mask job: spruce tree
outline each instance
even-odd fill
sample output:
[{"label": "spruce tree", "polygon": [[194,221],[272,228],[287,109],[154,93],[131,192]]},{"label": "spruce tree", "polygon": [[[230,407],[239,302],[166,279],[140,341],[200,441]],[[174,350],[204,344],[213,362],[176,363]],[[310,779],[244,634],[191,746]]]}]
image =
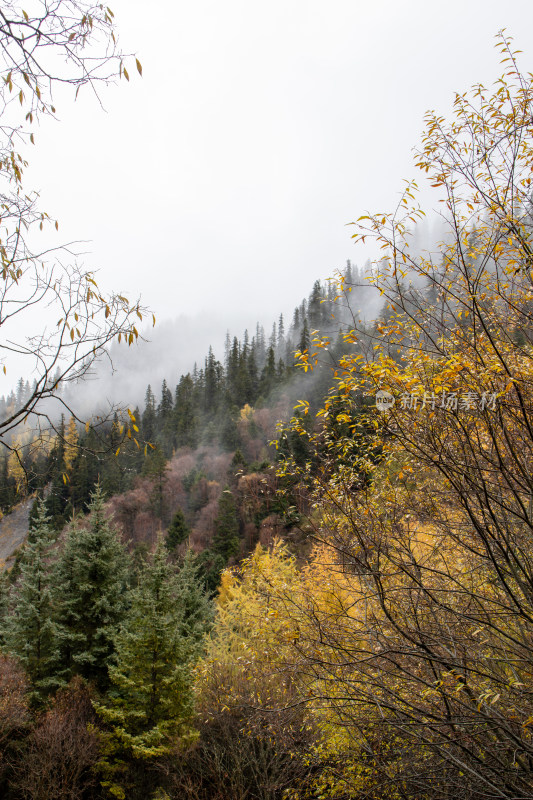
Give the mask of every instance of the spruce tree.
[{"label": "spruce tree", "polygon": [[217,516],[214,522],[216,532],[213,541],[213,551],[223,556],[227,561],[230,557],[235,556],[239,553],[240,546],[239,535],[239,522],[233,496],[229,488],[226,487],[220,497]]},{"label": "spruce tree", "polygon": [[8,614],[8,610],[10,586],[9,576],[6,570],[0,573],[0,649],[5,645],[5,627]]},{"label": "spruce tree", "polygon": [[57,654],[56,627],[53,618],[51,578],[50,577],[50,547],[54,537],[44,501],[41,500],[20,561],[20,576],[13,590],[10,610],[4,622],[5,648],[18,657],[29,676],[37,697],[44,695],[57,685],[53,672],[53,667]]},{"label": "spruce tree", "polygon": [[58,435],[55,443],[50,455],[49,466],[51,481],[51,485],[46,502],[46,509],[47,513],[50,518],[52,527],[58,532],[62,529],[68,517],[68,508],[70,496],[65,459],[65,438],[66,434],[65,429],[64,417],[62,416]]},{"label": "spruce tree", "polygon": [[324,294],[320,281],[316,280],[314,284],[309,300],[308,307],[308,317],[311,328],[316,329],[320,328],[324,321],[324,308],[323,304]]},{"label": "spruce tree", "polygon": [[204,636],[210,628],[214,617],[214,608],[206,592],[201,574],[197,556],[189,549],[186,553],[180,570],[175,581],[175,595],[177,606],[177,613],[178,631],[186,642],[187,659],[194,661],[199,657],[203,649]]},{"label": "spruce tree", "polygon": [[155,398],[150,385],[148,385],[145,397],[145,409],[142,416],[142,434],[145,441],[150,442],[154,440],[156,431],[156,407]]},{"label": "spruce tree", "polygon": [[108,700],[98,707],[98,714],[113,728],[108,737],[108,751],[116,761],[128,754],[137,759],[150,759],[168,752],[179,738],[190,740],[193,705],[191,669],[200,652],[202,639],[211,618],[211,607],[199,585],[191,557],[187,556],[182,570],[177,575],[175,566],[169,562],[166,548],[161,537],[154,553],[142,569],[138,585],[130,594],[130,608],[123,624],[115,639],[116,660],[109,668],[111,687]]},{"label": "spruce tree", "polygon": [[217,553],[210,549],[204,549],[196,558],[196,564],[198,571],[200,581],[209,597],[213,597],[216,593],[219,586],[221,573],[226,566],[226,559],[219,553]]},{"label": "spruce tree", "polygon": [[306,317],[304,320],[299,342],[298,346],[299,350],[303,353],[309,349],[311,340],[308,326]]},{"label": "spruce tree", "polygon": [[262,397],[266,398],[275,386],[276,382],[276,370],[275,353],[274,349],[271,345],[268,350],[266,362],[262,372],[260,385]]},{"label": "spruce tree", "polygon": [[177,546],[185,541],[190,536],[190,529],[186,522],[184,514],[180,507],[176,512],[173,517],[165,538],[165,543],[168,550],[172,552]]},{"label": "spruce tree", "polygon": [[165,507],[164,489],[167,481],[167,471],[168,467],[167,460],[162,450],[157,446],[150,450],[147,454],[143,465],[142,474],[147,477],[151,478],[153,482],[153,488],[150,499],[151,506],[155,514],[161,519],[163,518]]},{"label": "spruce tree", "polygon": [[181,378],[176,390],[175,397],[174,422],[176,443],[178,447],[187,446],[195,448],[197,442],[197,428],[195,408],[194,393],[195,390],[193,380],[189,373]]},{"label": "spruce tree", "polygon": [[54,597],[58,640],[58,671],[66,681],[76,674],[96,683],[99,689],[106,687],[108,681],[107,668],[113,654],[114,637],[127,608],[128,556],[116,530],[110,525],[104,513],[104,501],[101,489],[98,485],[91,498],[89,524],[88,529],[81,528],[74,520],[68,531],[65,543],[57,563],[54,579],[55,585]]}]

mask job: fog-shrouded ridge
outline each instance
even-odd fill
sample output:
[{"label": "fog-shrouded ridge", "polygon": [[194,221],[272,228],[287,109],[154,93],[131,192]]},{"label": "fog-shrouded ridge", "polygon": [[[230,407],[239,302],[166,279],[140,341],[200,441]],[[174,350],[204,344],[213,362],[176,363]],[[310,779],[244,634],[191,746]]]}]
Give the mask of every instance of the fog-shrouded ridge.
[{"label": "fog-shrouded ridge", "polygon": [[[257,320],[253,311],[227,314],[223,309],[194,315],[181,314],[172,320],[166,320],[141,327],[139,341],[133,346],[115,340],[108,352],[81,382],[64,384],[60,401],[48,400],[40,409],[55,419],[68,410],[63,403],[82,420],[98,415],[106,416],[113,407],[142,407],[147,386],[159,387],[164,379],[173,390],[183,375],[193,372],[196,364],[201,369],[211,347],[217,361],[224,362],[228,338],[243,337],[251,342],[260,327],[265,342],[275,342],[276,359],[282,358],[288,367],[294,359],[294,351],[299,348],[304,321],[309,332],[318,327],[334,340],[341,329],[353,328],[368,329],[384,310],[384,298],[372,284],[376,269],[368,260],[360,267],[348,260],[345,266],[330,270],[326,278],[303,287],[302,293],[311,292],[288,314],[289,302],[280,286],[280,303],[277,309],[273,308],[269,320]],[[418,224],[409,235],[409,247],[413,259],[438,253],[440,243],[446,235],[444,219],[434,215]],[[333,302],[338,290],[334,279],[343,276],[347,293]],[[318,318],[310,308],[317,299],[324,304]],[[11,387],[12,400],[25,393],[20,385]],[[284,335],[272,330],[280,321],[280,313],[283,319]],[[8,407],[10,394],[6,392],[0,400],[1,408]],[[266,352],[258,356],[258,367],[262,367]],[[409,274],[407,280],[414,279],[416,285],[416,276]],[[28,390],[33,379],[29,375]]]}]

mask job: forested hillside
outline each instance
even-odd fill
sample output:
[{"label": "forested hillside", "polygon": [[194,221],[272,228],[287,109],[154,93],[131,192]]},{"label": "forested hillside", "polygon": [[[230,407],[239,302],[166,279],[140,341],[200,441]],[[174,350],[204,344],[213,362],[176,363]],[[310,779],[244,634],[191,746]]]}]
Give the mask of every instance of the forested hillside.
[{"label": "forested hillside", "polygon": [[[211,550],[217,530],[216,521],[224,491],[231,493],[238,533],[227,555],[242,555],[286,526],[280,515],[273,466],[278,456],[272,444],[277,437],[277,425],[290,419],[294,405],[303,398],[316,410],[324,399],[339,359],[346,349],[343,337],[377,293],[369,283],[370,275],[349,263],[337,278],[324,284],[316,281],[309,296],[294,311],[293,320],[286,330],[283,315],[274,323],[269,338],[259,324],[251,337],[246,330],[241,341],[227,334],[224,359],[217,359],[211,347],[202,366],[179,378],[171,390],[166,378],[155,394],[148,384],[143,408],[83,427],[72,416],[67,420],[63,416],[53,437],[33,439],[31,427],[14,431],[11,441],[4,445],[0,486],[1,508],[5,515],[30,494],[45,497],[46,511],[58,532],[73,514],[86,511],[97,483],[103,490],[115,517],[131,547],[151,547],[159,530],[166,532],[178,514],[186,526],[188,535],[182,535],[197,552]],[[295,354],[308,351],[318,331],[332,340],[327,353],[313,372],[302,370]],[[0,401],[0,408],[7,417],[32,391],[21,379],[15,392]],[[289,436],[283,445],[304,463],[307,452],[300,437]],[[370,336],[376,322],[369,319],[367,326]],[[129,423],[128,436],[124,437],[125,424]]]},{"label": "forested hillside", "polygon": [[[16,392],[3,400],[2,507],[6,520],[21,501],[34,496],[25,542],[11,567],[0,574],[0,793],[9,800],[142,800],[453,800],[523,800],[533,797],[533,75],[521,72],[509,38],[497,38],[505,72],[493,91],[479,85],[456,98],[451,121],[430,112],[415,163],[438,191],[447,232],[429,253],[416,246],[413,229],[424,214],[416,201],[417,183],[407,183],[395,213],[364,214],[354,223],[354,241],[374,240],[382,257],[361,271],[350,263],[325,285],[316,282],[289,322],[279,317],[268,336],[260,326],[240,339],[228,336],[223,356],[210,351],[189,373],[147,388],[143,407],[82,423],[68,414],[33,433],[35,388],[21,379]],[[69,405],[57,380],[51,388]]]}]

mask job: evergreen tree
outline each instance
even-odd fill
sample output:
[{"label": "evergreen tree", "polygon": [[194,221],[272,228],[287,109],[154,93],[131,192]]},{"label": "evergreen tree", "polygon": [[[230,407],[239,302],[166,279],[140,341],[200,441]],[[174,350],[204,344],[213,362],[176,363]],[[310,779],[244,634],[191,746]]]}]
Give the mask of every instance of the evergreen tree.
[{"label": "evergreen tree", "polygon": [[222,572],[226,566],[226,559],[219,553],[217,553],[210,549],[205,549],[197,556],[196,561],[200,582],[209,596],[215,596],[220,582],[220,577]]},{"label": "evergreen tree", "polygon": [[210,607],[196,577],[190,556],[186,557],[183,569],[177,576],[175,566],[168,562],[166,547],[160,539],[154,553],[142,569],[137,587],[130,592],[130,609],[115,639],[116,662],[108,668],[112,686],[108,702],[98,707],[98,713],[113,729],[108,739],[113,758],[118,759],[126,753],[137,759],[150,759],[168,752],[180,738],[191,739],[191,720],[193,708],[191,668],[201,649],[201,641],[211,615]]},{"label": "evergreen tree", "polygon": [[39,498],[35,498],[30,509],[28,520],[28,528],[30,532],[35,526],[39,517],[39,513],[40,505],[41,500]]},{"label": "evergreen tree", "polygon": [[177,628],[179,633],[185,640],[188,661],[195,662],[200,655],[203,649],[204,636],[211,626],[214,616],[213,604],[209,599],[200,576],[200,567],[197,556],[188,548],[175,582],[175,596],[178,609]]},{"label": "evergreen tree", "polygon": [[275,351],[275,349],[277,345],[277,331],[276,324],[274,321],[273,325],[271,335],[269,339],[269,347],[273,348]]},{"label": "evergreen tree", "polygon": [[185,517],[181,508],[179,508],[174,515],[171,523],[168,529],[165,539],[165,543],[168,550],[172,552],[180,544],[187,540],[190,534],[190,529],[186,522]]},{"label": "evergreen tree", "polygon": [[195,447],[198,439],[195,409],[195,398],[194,400],[195,389],[192,377],[190,374],[182,376],[176,389],[175,398],[174,425],[177,447]]},{"label": "evergreen tree", "polygon": [[285,340],[285,330],[283,314],[280,314],[278,324],[278,348],[282,348],[284,344]]},{"label": "evergreen tree", "polygon": [[258,387],[258,377],[256,355],[256,349],[254,340],[252,340],[252,344],[250,348],[247,362],[248,382],[248,390],[246,402],[254,403],[257,399]]},{"label": "evergreen tree", "polygon": [[229,331],[227,329],[225,338],[224,355],[224,367],[227,371],[230,354],[231,344],[231,339]]},{"label": "evergreen tree", "polygon": [[300,319],[300,311],[299,307],[296,307],[294,311],[292,326],[295,334],[297,332],[301,324]]},{"label": "evergreen tree", "polygon": [[105,688],[108,680],[107,668],[113,654],[113,642],[118,626],[125,614],[127,600],[126,595],[128,576],[128,556],[116,530],[110,525],[104,513],[104,501],[101,489],[97,485],[89,507],[90,516],[88,529],[83,529],[74,520],[70,527],[55,569],[54,580],[54,598],[59,652],[57,669],[62,678],[68,681],[75,673],[94,682],[100,688]]},{"label": "evergreen tree", "polygon": [[311,338],[310,337],[309,330],[306,317],[303,324],[298,347],[301,353],[309,350]]},{"label": "evergreen tree", "polygon": [[212,348],[210,346],[208,356],[205,361],[204,380],[204,402],[203,406],[205,411],[210,412],[216,410],[219,394],[219,389],[222,372],[222,365],[215,358]]},{"label": "evergreen tree", "polygon": [[158,425],[158,440],[166,458],[171,457],[175,444],[173,402],[172,393],[167,385],[166,380],[163,380],[161,395],[161,402],[158,409],[157,423]]},{"label": "evergreen tree", "polygon": [[347,261],[346,268],[344,272],[344,281],[347,288],[351,288],[354,283],[354,279],[352,271],[352,265],[349,259]]},{"label": "evergreen tree", "polygon": [[65,450],[66,434],[64,420],[62,415],[60,427],[56,441],[50,455],[50,467],[51,487],[46,502],[46,510],[54,529],[58,531],[62,529],[68,516],[70,496],[66,464],[65,461]]},{"label": "evergreen tree", "polygon": [[156,411],[155,398],[150,385],[148,385],[145,397],[145,408],[142,417],[142,432],[144,440],[151,443],[155,438],[156,428]]},{"label": "evergreen tree", "polygon": [[323,307],[322,301],[324,298],[322,287],[318,279],[314,284],[309,300],[308,309],[308,313],[309,323],[312,329],[321,329],[324,318]]},{"label": "evergreen tree", "polygon": [[168,387],[165,378],[162,383],[161,396],[161,401],[158,409],[159,425],[162,426],[171,413],[173,404],[172,401],[172,393]]},{"label": "evergreen tree", "polygon": [[227,486],[222,493],[219,501],[217,517],[214,522],[216,532],[213,541],[213,551],[223,556],[227,561],[230,557],[235,556],[239,553],[240,547],[239,535],[240,529],[234,498],[229,488]]},{"label": "evergreen tree", "polygon": [[0,479],[0,509],[4,512],[9,511],[12,506],[14,500],[15,490],[14,480],[9,476],[8,465],[8,457],[5,453],[2,459],[2,465]]},{"label": "evergreen tree", "polygon": [[267,397],[276,385],[276,365],[274,348],[271,345],[268,350],[267,360],[262,372],[260,385],[261,389],[261,395],[265,398]]},{"label": "evergreen tree", "polygon": [[56,627],[53,620],[52,605],[52,593],[50,577],[49,551],[53,538],[49,517],[46,513],[45,502],[40,500],[37,515],[28,537],[20,563],[20,576],[13,592],[13,601],[4,625],[5,648],[18,657],[32,681],[36,697],[42,696],[51,690],[56,684],[53,674],[53,665],[56,659],[57,651]]},{"label": "evergreen tree", "polygon": [[223,408],[222,423],[220,430],[220,443],[226,450],[231,451],[236,449],[241,443],[237,425],[238,411],[238,407],[227,405]]},{"label": "evergreen tree", "polygon": [[[85,512],[89,507],[91,495],[98,481],[101,468],[101,464],[96,453],[99,446],[97,434],[91,425],[88,432],[82,436],[74,464],[70,487],[71,502],[73,509]],[[113,453],[117,450],[115,446]]]},{"label": "evergreen tree", "polygon": [[9,593],[10,587],[9,574],[5,570],[0,573],[0,649],[5,645],[5,627],[8,614],[9,598]]},{"label": "evergreen tree", "polygon": [[152,479],[153,483],[153,488],[150,501],[155,514],[161,519],[163,519],[165,508],[164,488],[167,480],[166,472],[168,467],[165,455],[159,447],[155,447],[148,452],[143,467],[142,474]]},{"label": "evergreen tree", "polygon": [[226,382],[228,393],[232,401],[236,404],[238,404],[238,384],[239,368],[241,357],[241,351],[237,337],[234,337],[232,347],[229,354],[228,363],[226,374]]},{"label": "evergreen tree", "polygon": [[256,344],[256,357],[258,366],[262,367],[265,357],[266,352],[265,343],[265,335],[263,326],[262,326],[257,323],[256,328],[255,342]]}]

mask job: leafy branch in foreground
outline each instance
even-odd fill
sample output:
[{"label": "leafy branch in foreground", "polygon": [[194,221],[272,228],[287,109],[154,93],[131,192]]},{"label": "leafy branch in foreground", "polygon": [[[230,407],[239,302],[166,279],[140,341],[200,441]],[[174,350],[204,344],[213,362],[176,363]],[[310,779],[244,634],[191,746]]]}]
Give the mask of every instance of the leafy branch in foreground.
[{"label": "leafy branch in foreground", "polygon": [[[47,213],[39,208],[37,195],[28,191],[23,182],[26,157],[23,151],[29,143],[35,144],[34,129],[40,117],[56,115],[54,94],[72,86],[76,96],[82,87],[90,88],[97,96],[100,87],[122,76],[129,80],[125,57],[118,47],[112,10],[102,5],[68,0],[34,3],[30,14],[15,1],[4,3],[0,12],[0,331],[0,365],[5,373],[13,368],[35,378],[31,392],[0,421],[0,442],[10,448],[12,430],[29,418],[46,426],[54,425],[59,415],[57,407],[50,402],[66,382],[78,381],[88,374],[97,358],[108,353],[107,347],[116,337],[131,346],[139,336],[137,326],[146,314],[146,307],[117,293],[107,294],[99,289],[93,272],[78,267],[72,246],[42,250],[35,244],[39,230],[52,221]],[[137,59],[137,70],[142,75],[142,68]]]}]

